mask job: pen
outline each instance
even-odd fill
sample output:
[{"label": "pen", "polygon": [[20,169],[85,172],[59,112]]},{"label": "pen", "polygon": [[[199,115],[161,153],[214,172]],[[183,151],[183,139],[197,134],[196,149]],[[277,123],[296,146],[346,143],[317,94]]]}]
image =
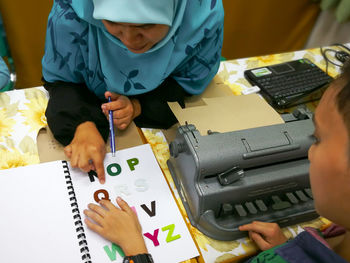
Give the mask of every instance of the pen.
[{"label": "pen", "polygon": [[[110,143],[112,155],[114,158],[115,154],[115,137],[114,130],[113,115],[113,111],[111,110],[109,110],[109,120],[110,136]],[[108,100],[108,102],[111,102],[111,98],[109,95]]]}]

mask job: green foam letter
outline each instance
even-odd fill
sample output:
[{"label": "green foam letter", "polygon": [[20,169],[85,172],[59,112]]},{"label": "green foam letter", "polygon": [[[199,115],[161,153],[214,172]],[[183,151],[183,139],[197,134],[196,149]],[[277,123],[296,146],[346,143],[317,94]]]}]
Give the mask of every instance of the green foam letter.
[{"label": "green foam letter", "polygon": [[118,253],[123,259],[125,256],[125,255],[121,248],[117,245],[116,244],[112,243],[112,247],[111,248],[107,245],[103,247],[106,253],[111,261],[115,261],[117,258],[116,254]]},{"label": "green foam letter", "polygon": [[135,167],[138,163],[139,165],[139,160],[136,158],[131,158],[133,159],[128,159],[127,162],[131,171],[135,170],[135,169],[134,165]]},{"label": "green foam letter", "polygon": [[178,239],[181,238],[181,235],[179,234],[175,236],[173,236],[173,233],[175,228],[175,224],[170,224],[170,225],[163,227],[162,230],[163,232],[167,230],[169,231],[167,236],[166,238],[166,242],[168,243]]},{"label": "green foam letter", "polygon": [[[111,176],[116,176],[120,174],[122,170],[119,164],[115,163],[113,163],[107,166],[107,173]],[[117,169],[115,170],[117,171],[112,171],[113,168]]]}]

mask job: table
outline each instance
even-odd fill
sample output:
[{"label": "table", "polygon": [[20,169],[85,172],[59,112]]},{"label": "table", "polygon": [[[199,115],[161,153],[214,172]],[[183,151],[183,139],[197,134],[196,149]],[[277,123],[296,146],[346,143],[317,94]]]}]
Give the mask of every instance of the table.
[{"label": "table", "polygon": [[[23,90],[14,90],[0,94],[0,169],[5,169],[39,163],[40,162],[37,144],[37,137],[40,130],[47,126],[45,115],[45,111],[48,99],[48,92],[42,87],[36,87]],[[193,259],[186,262],[193,262],[235,262],[257,252],[257,248],[248,238],[244,238],[234,241],[227,242],[214,240],[202,234],[195,228],[191,226],[184,209],[167,166],[166,162],[169,157],[168,143],[164,135],[163,131],[155,129],[142,129],[142,133],[146,140],[151,146],[162,169],[186,222],[199,249],[201,255],[197,260]],[[318,48],[308,50],[234,60],[222,62],[218,74],[219,80],[223,83],[228,85],[234,94],[238,94],[244,89],[251,86],[242,74],[245,69],[297,59],[304,58],[308,58],[324,70],[325,64]],[[303,226],[312,226],[318,228],[324,228],[332,223],[323,218],[319,218],[310,222],[288,227],[284,229],[284,233],[289,237],[295,236],[302,231]],[[328,71],[330,75],[334,77],[339,73],[339,69],[332,65],[329,65]],[[312,110],[317,106],[317,102],[312,102],[305,105]]]},{"label": "table", "polygon": [[[54,139],[49,131],[44,131],[47,127],[45,112],[49,98],[48,93],[43,87],[35,87],[26,89],[7,91],[0,94],[0,169],[6,169],[62,159],[66,158],[63,152],[63,146],[59,144]],[[117,131],[116,135],[118,139],[117,143],[118,149],[122,149],[139,145],[143,143],[139,128],[138,130],[133,122],[126,131]],[[185,262],[196,263],[197,259],[192,259]],[[107,151],[110,150],[110,145],[107,141]]]},{"label": "table", "polygon": [[2,93],[0,93],[0,169],[4,169],[38,163],[40,162],[36,142],[37,135],[40,129],[47,125],[45,114],[48,98],[48,94],[42,86],[23,90],[14,90]]},{"label": "table", "polygon": [[[191,232],[200,251],[201,255],[198,259],[199,262],[204,262],[208,263],[215,262],[237,262],[258,252],[258,248],[248,238],[244,238],[234,241],[227,242],[214,240],[202,234],[195,228],[190,225],[189,220],[186,216],[186,213],[176,189],[174,183],[165,161],[170,157],[168,146],[169,141],[167,141],[163,131],[155,129],[142,129],[147,140],[151,145],[153,150],[175,196],[180,209],[185,217]],[[222,83],[227,84],[235,95],[239,95],[241,91],[250,87],[249,82],[245,79],[243,74],[246,69],[284,62],[303,58],[307,58],[316,64],[325,71],[326,65],[319,48],[311,49],[293,52],[255,57],[226,61],[221,63],[218,75]],[[302,231],[304,226],[310,226],[321,229],[327,228],[331,223],[330,221],[321,217],[315,220],[292,226],[283,229],[285,235],[289,238],[294,237]],[[330,63],[328,66],[328,74],[335,78],[339,74],[340,69]],[[318,101],[314,101],[306,104],[305,106],[312,111],[316,108]],[[295,107],[285,110],[291,112]],[[170,139],[174,136],[170,134]]]}]

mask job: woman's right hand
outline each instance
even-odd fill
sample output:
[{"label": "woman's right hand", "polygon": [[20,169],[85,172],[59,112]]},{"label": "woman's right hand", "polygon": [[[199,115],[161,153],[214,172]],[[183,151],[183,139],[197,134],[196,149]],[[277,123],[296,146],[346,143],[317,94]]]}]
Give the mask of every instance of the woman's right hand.
[{"label": "woman's right hand", "polygon": [[70,159],[71,166],[80,168],[83,172],[88,172],[91,170],[95,170],[98,176],[100,183],[104,184],[105,180],[105,175],[103,162],[106,152],[105,143],[95,124],[88,121],[81,124],[77,126],[73,139],[69,145],[64,148],[65,155]]},{"label": "woman's right hand", "polygon": [[126,96],[125,96],[107,91],[105,94],[105,98],[111,97],[111,102],[106,103],[102,104],[101,108],[104,114],[109,118],[109,110],[113,110],[113,121],[117,128],[121,130],[126,129],[133,120],[133,119],[141,114],[141,105],[137,99],[130,99]]}]

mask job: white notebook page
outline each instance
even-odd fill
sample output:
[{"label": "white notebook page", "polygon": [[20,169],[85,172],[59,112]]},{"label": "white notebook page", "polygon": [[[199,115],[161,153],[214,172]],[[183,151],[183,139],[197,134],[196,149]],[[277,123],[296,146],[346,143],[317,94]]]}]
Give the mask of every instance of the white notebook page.
[{"label": "white notebook page", "polygon": [[[121,196],[129,205],[134,207],[142,226],[142,232],[152,238],[154,242],[149,238],[144,236],[147,248],[156,263],[161,263],[165,262],[170,263],[181,262],[194,257],[198,256],[198,251],[186,226],[165,179],[149,145],[143,145],[119,151],[118,150],[113,158],[111,154],[107,154],[104,162],[106,174],[106,183],[102,186],[96,178],[94,182],[91,182],[86,174],[77,169],[70,168],[72,179],[81,213],[87,207],[88,203],[96,203],[94,199],[94,193],[101,190],[107,191],[110,200],[115,204],[117,196]],[[112,249],[112,243],[104,239],[88,229],[84,222],[85,231],[92,261],[101,263],[114,262],[118,263],[122,262],[122,257],[119,253]],[[148,213],[141,207],[142,205],[149,210]],[[170,229],[174,231],[169,237],[168,235]],[[111,253],[109,257],[105,249]],[[104,194],[100,194],[101,198]]]},{"label": "white notebook page", "polygon": [[9,263],[27,262],[29,263],[48,262],[52,263],[73,262],[82,262],[77,236],[74,225],[73,217],[72,213],[61,161],[57,161],[38,165],[34,165],[6,170],[0,170],[0,206],[1,210],[0,221],[0,262]]}]

